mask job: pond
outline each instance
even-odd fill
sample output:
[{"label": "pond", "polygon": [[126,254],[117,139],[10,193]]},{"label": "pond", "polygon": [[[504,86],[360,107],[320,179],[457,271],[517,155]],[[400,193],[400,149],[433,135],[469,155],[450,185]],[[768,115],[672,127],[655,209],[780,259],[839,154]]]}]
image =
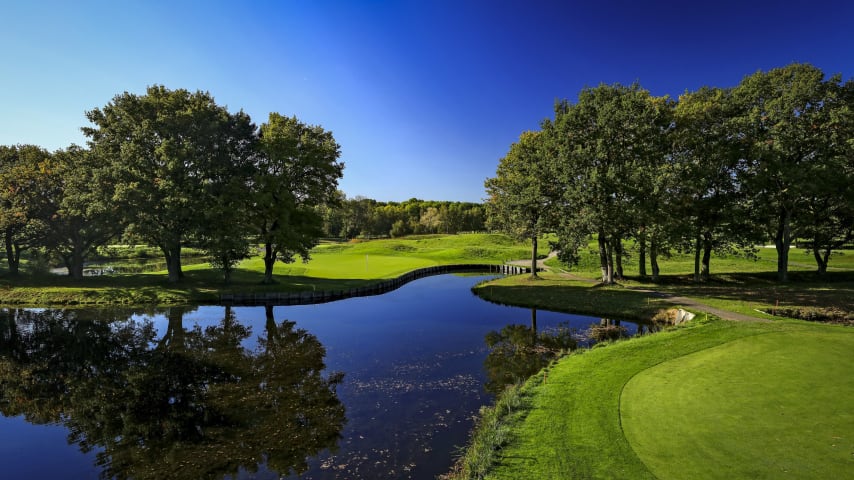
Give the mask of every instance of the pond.
[{"label": "pond", "polygon": [[[488,277],[443,275],[421,279],[381,296],[353,298],[319,305],[268,307],[178,307],[145,312],[116,309],[0,309],[0,463],[7,478],[261,479],[392,478],[430,479],[449,470],[459,446],[464,445],[476,414],[506,382],[532,374],[549,360],[552,350],[524,345],[562,346],[602,319],[496,305],[474,297],[469,288]],[[638,325],[622,322],[628,335],[637,333]]]}]

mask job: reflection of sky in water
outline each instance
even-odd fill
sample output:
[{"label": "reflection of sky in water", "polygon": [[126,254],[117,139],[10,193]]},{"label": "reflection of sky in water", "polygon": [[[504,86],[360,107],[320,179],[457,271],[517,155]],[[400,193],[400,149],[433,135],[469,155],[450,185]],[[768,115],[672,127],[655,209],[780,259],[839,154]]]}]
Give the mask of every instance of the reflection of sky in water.
[{"label": "reflection of sky in water", "polygon": [[100,468],[95,466],[95,453],[81,454],[77,448],[68,445],[67,438],[68,432],[65,427],[57,425],[33,425],[26,422],[19,417],[9,418],[0,416],[0,479],[59,479],[86,478],[97,479]]},{"label": "reflection of sky in water", "polygon": [[[363,297],[316,305],[274,307],[274,319],[278,323],[288,319],[317,337],[325,347],[327,371],[344,371],[344,381],[338,388],[339,399],[346,405],[347,422],[339,451],[334,454],[325,453],[310,463],[311,469],[300,478],[431,478],[448,470],[456,447],[465,444],[472,420],[481,405],[492,402],[482,386],[486,380],[483,364],[487,354],[484,336],[509,324],[531,325],[531,310],[490,304],[471,294],[470,287],[487,277],[442,275],[421,279],[381,296]],[[243,343],[244,348],[255,351],[258,337],[264,334],[266,318],[264,307],[234,307],[237,321],[251,329],[252,334]],[[3,419],[2,428],[3,456],[10,454],[8,428],[19,430],[22,437],[63,437],[59,427],[35,427],[18,420]],[[600,319],[543,311],[537,311],[537,327],[542,330],[564,325],[581,331]],[[183,328],[217,326],[223,318],[224,307],[202,306],[183,317]],[[68,446],[64,455],[74,459],[71,478],[96,478],[90,462]],[[160,337],[167,329],[166,315],[136,315],[135,320],[152,319]],[[276,474],[262,469],[254,474],[242,473],[238,478],[279,478]],[[631,335],[636,329],[634,324],[624,323]],[[26,451],[45,453],[43,447],[33,447]],[[46,473],[38,476],[59,478]]]}]

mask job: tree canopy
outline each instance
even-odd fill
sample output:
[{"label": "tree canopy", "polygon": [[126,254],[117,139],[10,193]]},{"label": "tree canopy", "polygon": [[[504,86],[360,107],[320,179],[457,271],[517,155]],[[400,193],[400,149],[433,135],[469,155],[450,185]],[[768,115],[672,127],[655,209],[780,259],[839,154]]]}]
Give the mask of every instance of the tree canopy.
[{"label": "tree canopy", "polygon": [[[543,121],[540,132],[526,132],[499,163],[496,177],[487,181],[490,221],[508,231],[545,232],[557,233],[561,257],[570,263],[592,235],[597,239],[603,282],[610,283],[623,275],[621,263],[625,239],[634,239],[640,259],[640,276],[646,275],[647,250],[654,277],[658,275],[656,256],[673,248],[695,252],[695,281],[709,280],[711,251],[750,253],[753,245],[773,240],[778,254],[777,280],[787,281],[788,253],[796,238],[804,240],[813,251],[819,273],[825,272],[831,250],[852,239],[852,200],[854,81],[843,83],[839,75],[826,79],[820,69],[806,64],[795,64],[747,76],[735,87],[728,89],[705,87],[677,98],[655,97],[638,85],[602,85],[581,90],[575,103],[567,100],[556,103],[554,118]],[[543,176],[547,170],[554,179],[545,216],[541,215]]]}]

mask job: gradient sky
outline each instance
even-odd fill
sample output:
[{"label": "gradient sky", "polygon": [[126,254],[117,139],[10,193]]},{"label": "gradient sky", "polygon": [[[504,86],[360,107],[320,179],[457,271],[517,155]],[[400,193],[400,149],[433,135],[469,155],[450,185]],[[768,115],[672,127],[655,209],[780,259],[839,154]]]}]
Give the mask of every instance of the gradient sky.
[{"label": "gradient sky", "polygon": [[86,142],[79,128],[87,124],[84,111],[103,106],[121,92],[143,93],[148,85],[209,91],[220,105],[247,112],[260,125],[272,110],[331,130],[341,146],[346,169],[339,187],[350,196],[362,195],[384,201],[411,199],[481,201],[484,197],[483,180],[494,175],[499,160],[522,131],[536,129],[543,118],[550,117],[555,99],[575,100],[582,87],[636,81],[656,95],[675,95],[704,86],[732,87],[746,75],[796,62],[807,62],[846,79],[854,77],[854,2],[846,1],[617,1],[349,1],[294,0],[270,1],[21,1],[0,0],[0,144],[36,144],[51,150]]}]

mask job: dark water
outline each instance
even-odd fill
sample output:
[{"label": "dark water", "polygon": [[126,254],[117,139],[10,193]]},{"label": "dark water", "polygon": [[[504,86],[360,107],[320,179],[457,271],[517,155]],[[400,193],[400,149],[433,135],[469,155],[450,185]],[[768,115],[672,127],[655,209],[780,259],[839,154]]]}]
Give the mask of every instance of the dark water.
[{"label": "dark water", "polygon": [[[495,305],[474,297],[469,288],[486,277],[442,275],[419,280],[387,294],[309,306],[172,308],[149,312],[108,309],[54,310],[0,309],[0,474],[1,478],[267,479],[287,477],[313,479],[432,478],[449,470],[457,447],[465,443],[475,415],[506,382],[538,370],[554,354],[549,350],[576,341],[567,334],[584,330],[601,319]],[[635,334],[638,326],[623,321],[628,334]],[[534,321],[539,335],[530,332]]]}]

